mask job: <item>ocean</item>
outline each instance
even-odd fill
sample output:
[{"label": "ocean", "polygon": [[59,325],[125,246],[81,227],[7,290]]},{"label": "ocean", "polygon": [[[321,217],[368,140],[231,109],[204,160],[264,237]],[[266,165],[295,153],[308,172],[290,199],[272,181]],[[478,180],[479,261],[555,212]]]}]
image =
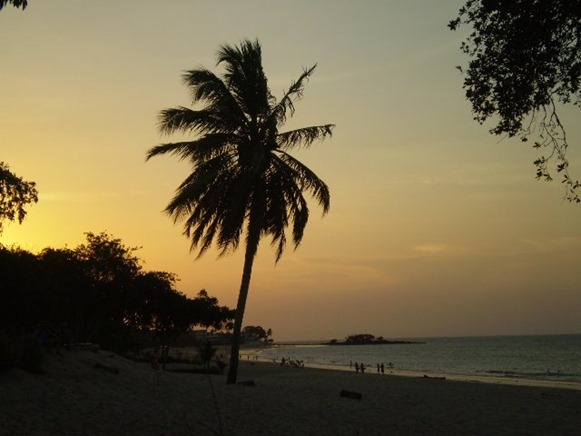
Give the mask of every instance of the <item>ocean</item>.
[{"label": "ocean", "polygon": [[367,372],[375,372],[378,364],[384,363],[387,372],[390,362],[395,370],[413,371],[453,375],[486,376],[581,383],[581,334],[565,335],[509,336],[433,338],[416,338],[403,340],[418,342],[410,344],[356,345],[324,345],[309,343],[300,343],[274,346],[260,352],[260,359],[281,361],[282,358],[301,361],[310,366],[321,366],[342,369],[350,369],[355,362],[366,364]]}]

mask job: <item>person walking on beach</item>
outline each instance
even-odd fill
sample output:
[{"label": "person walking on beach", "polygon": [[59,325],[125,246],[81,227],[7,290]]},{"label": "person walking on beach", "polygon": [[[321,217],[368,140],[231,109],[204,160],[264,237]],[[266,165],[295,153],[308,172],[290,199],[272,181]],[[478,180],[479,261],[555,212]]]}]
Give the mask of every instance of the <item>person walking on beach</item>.
[{"label": "person walking on beach", "polygon": [[385,368],[385,367],[384,363],[381,363],[380,368],[381,375],[382,374],[384,374]]},{"label": "person walking on beach", "polygon": [[355,362],[355,368],[356,372],[359,372],[359,368],[360,370],[358,362]]}]

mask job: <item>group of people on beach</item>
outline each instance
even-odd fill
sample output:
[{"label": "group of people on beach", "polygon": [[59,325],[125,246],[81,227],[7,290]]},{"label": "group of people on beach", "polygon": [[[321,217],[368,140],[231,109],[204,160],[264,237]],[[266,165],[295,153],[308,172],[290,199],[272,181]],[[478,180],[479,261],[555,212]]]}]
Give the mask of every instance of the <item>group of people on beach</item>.
[{"label": "group of people on beach", "polygon": [[282,366],[305,367],[304,366],[304,361],[300,360],[294,360],[289,357],[290,358],[286,359],[283,357],[280,364]]},{"label": "group of people on beach", "polygon": [[[259,359],[258,355],[251,355],[249,353],[246,357],[249,362],[252,358],[253,361],[258,361]],[[240,354],[239,357],[240,361],[242,358],[242,354]]]},{"label": "group of people on beach", "polygon": [[[356,372],[358,372],[365,373],[366,367],[365,363],[361,363],[355,362],[354,365],[352,361],[351,360],[350,363],[350,368],[354,367]],[[391,369],[393,369],[394,365],[390,362],[386,365],[382,362],[383,363],[378,363],[376,366],[378,375],[379,374],[384,374],[386,366]]]}]

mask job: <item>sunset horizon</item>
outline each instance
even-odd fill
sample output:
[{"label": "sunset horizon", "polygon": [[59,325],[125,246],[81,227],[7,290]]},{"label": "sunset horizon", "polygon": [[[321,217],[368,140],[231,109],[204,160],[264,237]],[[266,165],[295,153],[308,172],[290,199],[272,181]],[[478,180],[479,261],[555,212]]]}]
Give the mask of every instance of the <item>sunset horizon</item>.
[{"label": "sunset horizon", "polygon": [[[310,215],[302,242],[295,251],[290,241],[278,264],[269,238],[261,239],[254,265],[244,324],[272,328],[275,342],[342,339],[351,334],[367,333],[388,338],[406,338],[581,334],[581,206],[565,201],[560,178],[550,182],[536,181],[534,162],[543,152],[518,139],[490,135],[491,124],[475,122],[462,88],[462,75],[455,67],[468,61],[458,49],[467,32],[446,28],[464,2],[457,0],[423,2],[324,2],[219,4],[178,1],[168,5],[157,2],[30,2],[24,12],[8,6],[0,12],[0,32],[5,42],[1,48],[0,157],[16,175],[36,183],[40,201],[26,207],[27,215],[22,224],[7,222],[0,237],[0,244],[37,253],[46,248],[73,248],[85,242],[85,232],[105,232],[136,251],[144,270],[173,272],[179,277],[176,288],[191,298],[203,289],[232,309],[236,306],[244,258],[243,247],[221,258],[215,246],[198,260],[180,224],[163,211],[190,170],[189,164],[169,155],[145,161],[148,148],[194,136],[161,135],[158,116],[164,108],[193,105],[181,78],[185,70],[202,67],[221,73],[214,54],[222,44],[237,44],[246,38],[261,41],[264,70],[273,93],[278,99],[307,66],[318,65],[285,129],[334,123],[333,137],[290,153],[314,171],[330,188],[330,212],[324,217],[314,201],[309,201]],[[576,108],[562,107],[560,115],[569,137],[570,172],[581,178],[581,125]]]}]

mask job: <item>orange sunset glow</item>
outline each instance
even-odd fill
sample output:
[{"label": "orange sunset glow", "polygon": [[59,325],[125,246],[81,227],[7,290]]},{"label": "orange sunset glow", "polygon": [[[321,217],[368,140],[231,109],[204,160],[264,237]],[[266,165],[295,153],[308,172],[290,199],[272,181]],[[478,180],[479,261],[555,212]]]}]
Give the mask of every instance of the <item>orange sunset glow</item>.
[{"label": "orange sunset glow", "polygon": [[[203,288],[230,308],[236,305],[244,254],[242,249],[221,258],[215,248],[197,260],[180,225],[162,212],[189,171],[188,163],[169,155],[145,161],[147,149],[179,138],[160,134],[157,116],[162,109],[192,104],[180,77],[184,70],[203,66],[216,71],[215,51],[222,43],[236,44],[244,38],[259,38],[270,90],[279,98],[306,66],[318,65],[287,128],[335,123],[334,136],[293,154],[327,183],[331,192],[331,209],[324,218],[314,201],[303,241],[295,252],[290,243],[278,264],[268,238],[261,241],[252,276],[244,324],[271,327],[275,341],[342,338],[351,333],[366,332],[393,338],[440,336],[581,333],[581,206],[564,201],[559,177],[550,183],[535,180],[534,160],[544,152],[518,140],[489,135],[491,125],[475,123],[462,88],[462,74],[454,67],[467,61],[458,48],[467,33],[446,28],[464,1],[230,1],[106,1],[96,2],[32,0],[24,13],[11,7],[0,12],[0,158],[18,175],[37,184],[39,203],[29,206],[23,224],[9,223],[0,236],[0,243],[36,252],[46,247],[74,247],[84,242],[84,232],[107,232],[137,250],[145,269],[173,272],[181,278],[176,287],[191,297]],[[563,108],[561,117],[569,136],[571,173],[581,179],[581,125],[576,108]]]}]

